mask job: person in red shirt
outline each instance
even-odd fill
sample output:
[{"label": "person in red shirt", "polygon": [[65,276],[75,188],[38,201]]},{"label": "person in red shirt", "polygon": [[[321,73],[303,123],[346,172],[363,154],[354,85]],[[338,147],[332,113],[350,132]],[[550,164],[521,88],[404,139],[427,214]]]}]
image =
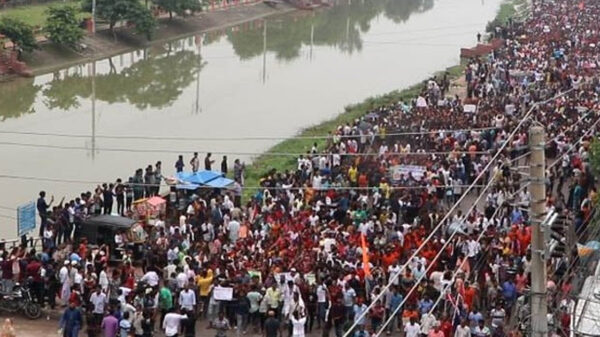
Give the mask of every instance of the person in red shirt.
[{"label": "person in red shirt", "polygon": [[453,333],[453,325],[450,319],[447,314],[444,314],[442,318],[441,323],[440,330],[444,333],[444,337],[452,337]]},{"label": "person in red shirt", "polygon": [[78,250],[79,252],[79,256],[82,258],[86,258],[88,249],[87,246],[88,243],[86,238],[84,236],[81,240]]},{"label": "person in red shirt", "polygon": [[38,303],[42,303],[43,297],[43,282],[41,272],[41,263],[37,257],[33,257],[26,267],[26,273],[27,277],[32,279],[32,287],[33,295],[37,297]]},{"label": "person in red shirt", "polygon": [[358,183],[359,187],[368,187],[368,181],[367,176],[364,172],[360,174],[358,178]]},{"label": "person in red shirt", "polygon": [[471,285],[467,283],[469,282],[465,282],[464,299],[468,311],[470,311],[473,306],[473,304],[474,300],[477,295],[477,292],[474,286],[475,285]]}]

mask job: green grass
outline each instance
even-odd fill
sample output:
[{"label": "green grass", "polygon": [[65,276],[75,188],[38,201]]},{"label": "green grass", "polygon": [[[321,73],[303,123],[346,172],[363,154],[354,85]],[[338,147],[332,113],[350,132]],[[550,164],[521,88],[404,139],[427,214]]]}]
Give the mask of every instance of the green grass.
[{"label": "green grass", "polygon": [[[59,6],[65,4],[78,5],[78,1],[68,1],[64,2],[61,1],[57,2],[42,4],[30,5],[26,5],[18,7],[0,10],[0,16],[10,16],[21,20],[37,28],[41,27],[45,24],[46,16],[46,11],[49,7],[54,6]],[[91,16],[89,13],[80,13],[79,15],[81,19]]]},{"label": "green grass", "polygon": [[[304,153],[310,150],[314,142],[321,150],[326,143],[326,139],[289,139],[279,143],[270,149],[264,154],[256,158],[247,170],[245,182],[245,186],[259,186],[260,179],[273,169],[282,172],[286,170],[294,170],[296,167],[296,157],[290,156],[273,156],[268,154],[275,152]],[[335,130],[337,126],[356,120],[355,119],[365,115],[370,111],[378,107],[392,104],[402,100],[407,101],[415,98],[423,87],[424,83],[419,83],[401,91],[396,90],[386,94],[379,96],[368,98],[361,103],[351,105],[346,107],[344,112],[331,120],[322,123],[308,128],[300,132],[299,136],[305,137],[326,135]],[[446,69],[451,79],[456,78],[462,74],[464,69],[464,65],[457,65]],[[244,190],[243,198],[246,200],[257,192],[254,189]]]},{"label": "green grass", "polygon": [[516,13],[516,8],[513,2],[505,2],[501,4],[500,9],[496,18],[496,21],[501,23],[505,23],[507,22],[509,18],[513,17]]},{"label": "green grass", "polygon": [[491,32],[493,28],[497,26],[506,24],[510,18],[518,20],[518,18],[522,17],[528,13],[529,8],[528,4],[528,0],[505,0],[501,5],[499,10],[495,18],[487,24],[486,31]]}]

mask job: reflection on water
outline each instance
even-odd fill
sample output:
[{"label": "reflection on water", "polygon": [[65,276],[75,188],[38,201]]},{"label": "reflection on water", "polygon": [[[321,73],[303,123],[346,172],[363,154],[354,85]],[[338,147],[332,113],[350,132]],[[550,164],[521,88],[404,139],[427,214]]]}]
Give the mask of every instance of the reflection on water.
[{"label": "reflection on water", "polygon": [[20,79],[0,84],[0,120],[4,120],[8,118],[17,118],[23,114],[31,113],[35,112],[32,106],[41,87],[40,85],[35,85],[33,78],[28,78],[26,79]]},{"label": "reflection on water", "polygon": [[[273,52],[278,60],[290,61],[300,57],[302,46],[330,46],[349,54],[362,49],[362,35],[369,31],[371,21],[381,14],[397,23],[404,22],[414,13],[426,11],[433,8],[434,0],[356,0],[352,1],[340,1],[332,8],[313,12],[301,11],[268,20],[267,26],[262,19],[234,27],[172,42],[154,49],[134,52],[98,61],[106,65],[105,71],[95,73],[95,99],[108,103],[126,103],[140,110],[168,107],[176,101],[184,89],[192,83],[203,66],[200,54],[200,48],[219,41],[224,37],[229,41],[236,55],[243,61],[261,56],[266,52]],[[66,110],[81,107],[80,98],[90,98],[92,94],[91,73],[88,68],[80,65],[55,72],[50,80],[38,85],[32,78],[0,85],[0,115],[2,119],[19,117],[23,114],[35,112],[32,106],[37,96],[42,94],[45,107],[51,110],[57,109]]]},{"label": "reflection on water", "polygon": [[[97,74],[95,78],[95,99],[109,103],[128,103],[142,110],[148,107],[160,108],[171,105],[179,96],[184,88],[188,86],[195,78],[195,73],[202,67],[197,56],[192,50],[178,50],[165,53],[156,57],[147,57],[118,72],[111,59],[109,59],[109,72],[102,74]],[[59,108],[65,110],[80,106],[76,97],[89,98],[91,94],[91,87],[89,78],[80,73],[64,76],[57,73],[56,77],[43,88],[44,104],[51,109]]]}]

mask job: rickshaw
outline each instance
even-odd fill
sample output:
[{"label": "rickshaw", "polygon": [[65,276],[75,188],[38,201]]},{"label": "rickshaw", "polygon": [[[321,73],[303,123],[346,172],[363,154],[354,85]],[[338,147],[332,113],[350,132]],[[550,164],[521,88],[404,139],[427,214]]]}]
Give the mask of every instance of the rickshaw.
[{"label": "rickshaw", "polygon": [[[126,232],[128,237],[131,237],[131,228],[137,221],[126,217],[109,215],[98,215],[96,216],[92,216],[82,222],[80,230],[77,239],[87,238],[86,239],[89,245],[96,246],[106,245],[106,246],[110,247],[110,256],[109,258],[111,262],[117,262],[121,260],[122,252],[126,247],[117,247],[115,241],[115,234],[122,232]],[[134,259],[135,257],[135,248],[134,250]]]}]

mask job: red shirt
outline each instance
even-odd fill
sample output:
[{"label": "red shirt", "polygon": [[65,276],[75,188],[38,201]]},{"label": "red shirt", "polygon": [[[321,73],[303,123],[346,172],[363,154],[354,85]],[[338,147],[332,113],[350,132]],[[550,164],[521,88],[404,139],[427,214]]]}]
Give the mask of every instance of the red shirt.
[{"label": "red shirt", "polygon": [[29,277],[33,277],[34,282],[40,282],[42,281],[40,272],[41,264],[39,261],[34,260],[29,263],[26,268],[27,276]]}]

